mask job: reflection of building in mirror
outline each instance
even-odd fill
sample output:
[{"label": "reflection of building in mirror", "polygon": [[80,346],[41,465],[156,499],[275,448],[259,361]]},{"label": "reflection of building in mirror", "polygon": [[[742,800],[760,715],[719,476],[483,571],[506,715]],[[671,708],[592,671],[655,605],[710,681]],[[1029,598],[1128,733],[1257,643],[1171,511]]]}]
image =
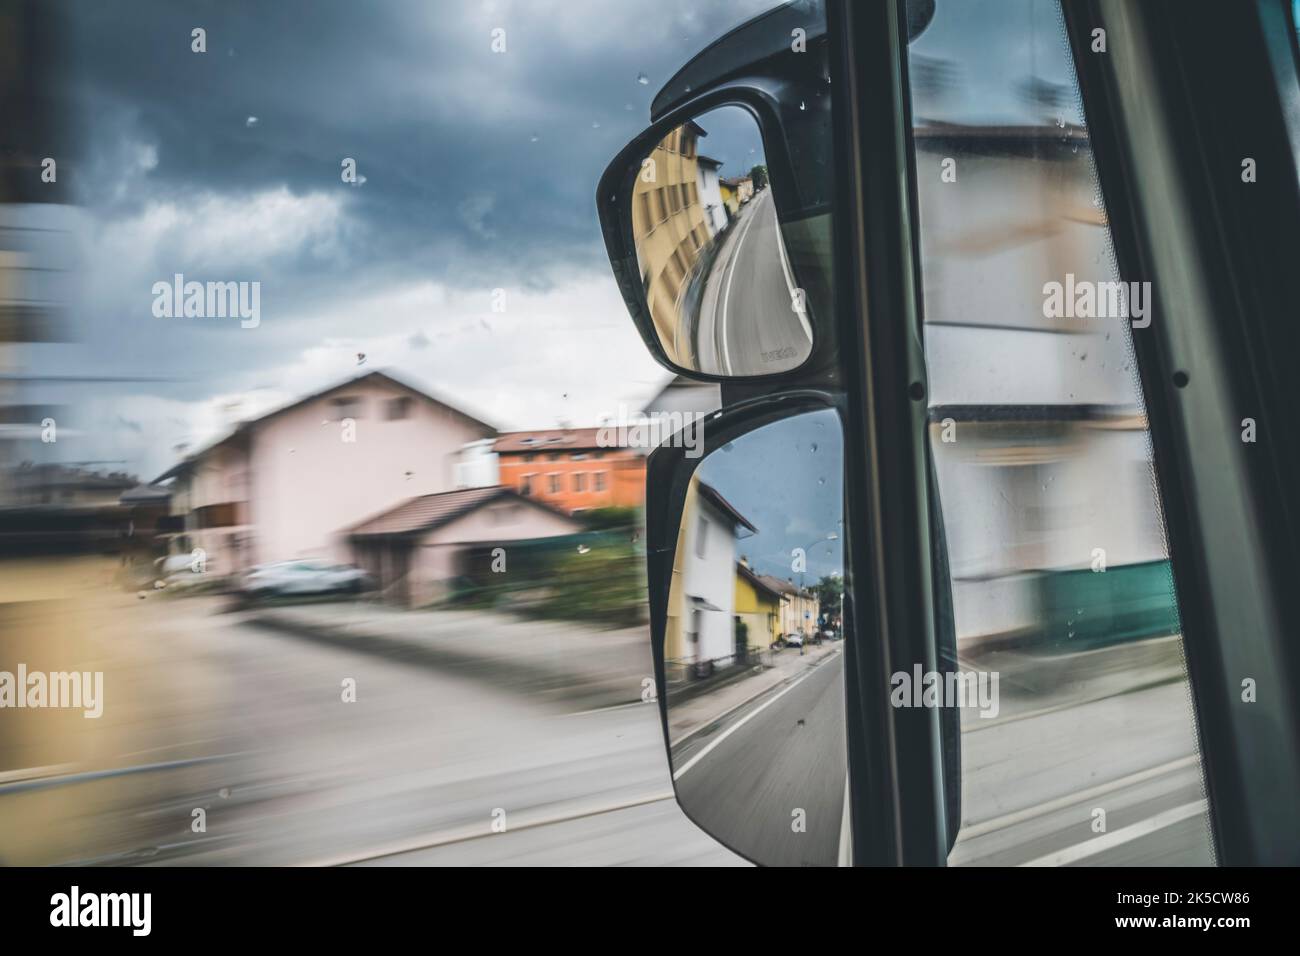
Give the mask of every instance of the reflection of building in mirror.
[{"label": "reflection of building in mirror", "polygon": [[737,654],[733,622],[736,590],[737,539],[756,533],[757,529],[713,487],[693,477],[686,498],[671,584],[664,650],[665,661],[676,671],[711,672],[715,667],[731,665]]},{"label": "reflection of building in mirror", "polygon": [[[804,296],[796,283],[768,183],[760,133],[752,117],[737,107],[716,110],[670,131],[643,160],[633,183],[631,218],[642,284],[656,336],[670,359],[681,367],[716,374],[745,375],[768,374],[794,368],[808,356],[812,344]],[[702,123],[711,126],[717,153],[730,159],[700,153],[698,140],[711,134]]]}]

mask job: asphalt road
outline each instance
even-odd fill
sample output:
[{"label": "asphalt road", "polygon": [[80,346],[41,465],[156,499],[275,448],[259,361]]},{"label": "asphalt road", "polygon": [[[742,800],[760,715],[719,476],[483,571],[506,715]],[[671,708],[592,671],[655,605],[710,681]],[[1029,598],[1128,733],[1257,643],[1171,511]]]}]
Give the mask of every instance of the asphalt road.
[{"label": "asphalt road", "polygon": [[[107,683],[122,700],[140,699],[149,709],[113,725],[115,710],[90,729],[111,731],[84,769],[174,761],[178,768],[0,796],[0,811],[32,831],[71,836],[22,858],[25,862],[187,864],[443,864],[732,865],[744,862],[689,820],[676,803],[656,706],[651,703],[569,712],[486,681],[276,634],[200,599],[151,600],[115,607],[105,646]],[[964,828],[949,862],[960,865],[1194,865],[1212,862],[1185,686],[1176,682],[1080,704],[1051,707],[973,725],[963,735]],[[676,784],[690,816],[754,858],[794,864],[837,861],[843,813],[842,656],[815,667],[804,679],[767,693],[687,743],[675,754]],[[181,768],[186,758],[225,754],[219,762]],[[355,681],[356,701],[341,700],[341,681]],[[206,830],[191,828],[194,808],[206,809]],[[147,671],[128,662],[150,660]]]},{"label": "asphalt road", "polygon": [[764,189],[744,206],[719,252],[701,298],[697,330],[696,352],[702,369],[737,375],[772,373],[796,367],[807,356],[812,336],[806,320],[792,308],[793,280],[782,249],[779,228],[770,189]]},{"label": "asphalt road", "polygon": [[1184,682],[1176,681],[1075,705],[1051,708],[985,724],[972,720],[963,734],[963,828],[948,861],[955,865],[1212,865],[1213,854],[1203,800],[1195,735]]},{"label": "asphalt road", "polygon": [[836,654],[795,683],[760,698],[678,750],[673,757],[678,796],[688,815],[726,844],[770,865],[836,865],[838,858],[843,818],[845,759],[842,654]]}]

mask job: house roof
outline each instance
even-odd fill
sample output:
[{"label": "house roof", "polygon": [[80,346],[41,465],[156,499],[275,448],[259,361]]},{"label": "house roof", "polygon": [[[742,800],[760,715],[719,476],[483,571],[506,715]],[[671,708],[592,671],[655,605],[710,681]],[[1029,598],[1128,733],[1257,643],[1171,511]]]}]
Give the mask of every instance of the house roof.
[{"label": "house roof", "polygon": [[249,433],[277,417],[311,402],[367,382],[383,382],[413,397],[447,410],[473,427],[482,431],[485,437],[493,437],[498,433],[493,426],[430,394],[406,383],[383,371],[375,370],[346,380],[305,396],[255,418],[239,423],[231,432],[187,456],[154,480],[151,484],[159,483],[180,473],[190,464],[219,447],[246,438]]},{"label": "house roof", "polygon": [[1054,157],[1067,158],[1080,147],[1088,148],[1089,140],[1086,128],[1072,124],[1061,127],[1054,125],[974,125],[954,124],[930,120],[918,123],[912,131],[919,149],[945,148],[956,143],[969,153],[980,155],[1009,155],[1032,156],[1038,159]]},{"label": "house roof", "polygon": [[401,536],[425,532],[449,523],[490,503],[503,499],[511,499],[548,512],[572,521],[568,516],[537,501],[520,495],[511,489],[500,485],[487,487],[463,489],[414,497],[357,524],[346,531],[350,537]]},{"label": "house roof", "polygon": [[800,589],[791,582],[771,575],[757,575],[758,579],[771,589],[783,595],[800,595]]},{"label": "house roof", "polygon": [[[543,450],[582,450],[609,447],[608,442],[601,444],[598,440],[602,428],[575,428],[509,432],[500,435],[492,449],[498,453],[509,453],[532,452]],[[610,432],[617,433],[617,429],[609,429]]]},{"label": "house roof", "polygon": [[735,524],[744,526],[752,532],[757,533],[757,528],[751,523],[714,488],[703,481],[697,482],[699,494],[734,521]]},{"label": "house roof", "polygon": [[16,488],[27,490],[35,488],[70,488],[86,490],[122,491],[133,487],[138,483],[136,478],[120,472],[104,473],[84,469],[76,466],[57,463],[24,464],[10,471],[10,480]]},{"label": "house roof", "polygon": [[136,504],[154,502],[167,502],[170,498],[172,493],[169,489],[150,484],[139,484],[121,494],[119,499],[122,504]]},{"label": "house roof", "polygon": [[759,575],[743,563],[737,562],[737,568],[738,574],[756,588],[765,591],[779,599],[783,597],[783,592],[765,580],[765,576]]}]

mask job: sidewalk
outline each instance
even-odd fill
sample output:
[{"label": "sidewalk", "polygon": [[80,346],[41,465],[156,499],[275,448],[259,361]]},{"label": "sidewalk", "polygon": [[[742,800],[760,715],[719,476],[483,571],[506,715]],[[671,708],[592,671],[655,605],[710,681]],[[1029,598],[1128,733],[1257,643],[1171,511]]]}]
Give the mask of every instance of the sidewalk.
[{"label": "sidewalk", "polygon": [[572,621],[534,620],[489,611],[401,610],[365,602],[327,603],[257,609],[245,612],[247,623],[310,640],[382,656],[411,665],[430,668],[542,698],[547,703],[571,710],[593,709],[641,700],[643,680],[654,677],[648,627],[603,630]]},{"label": "sidewalk", "polygon": [[996,718],[982,718],[974,707],[963,707],[962,728],[977,729],[1051,710],[1062,709],[1184,680],[1186,675],[1180,634],[1129,642],[1068,654],[1036,654],[1017,649],[968,647],[959,642],[959,664],[961,671],[996,672],[999,676],[999,709]]},{"label": "sidewalk", "polygon": [[749,677],[720,686],[715,692],[702,694],[692,698],[678,706],[669,701],[668,717],[671,746],[675,748],[724,719],[733,712],[779,686],[786,685],[807,674],[809,669],[819,665],[841,651],[844,645],[839,641],[810,646],[802,657],[797,648],[785,648],[775,655],[774,666],[756,671]]}]

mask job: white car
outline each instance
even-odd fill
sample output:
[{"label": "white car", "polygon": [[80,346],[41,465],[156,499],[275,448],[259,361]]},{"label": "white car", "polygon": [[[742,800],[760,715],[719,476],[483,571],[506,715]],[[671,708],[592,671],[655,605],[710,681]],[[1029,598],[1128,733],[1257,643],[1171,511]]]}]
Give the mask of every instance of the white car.
[{"label": "white car", "polygon": [[241,583],[241,590],[251,596],[310,595],[337,593],[357,593],[371,586],[370,578],[365,571],[350,565],[334,565],[321,561],[308,559],[273,563],[255,567],[246,572]]},{"label": "white car", "polygon": [[793,633],[786,635],[785,640],[787,646],[794,647],[803,647],[804,643],[804,639],[802,635],[798,633]]},{"label": "white car", "polygon": [[206,564],[190,553],[167,555],[154,561],[155,575],[154,588],[182,589],[208,582],[214,578]]}]

